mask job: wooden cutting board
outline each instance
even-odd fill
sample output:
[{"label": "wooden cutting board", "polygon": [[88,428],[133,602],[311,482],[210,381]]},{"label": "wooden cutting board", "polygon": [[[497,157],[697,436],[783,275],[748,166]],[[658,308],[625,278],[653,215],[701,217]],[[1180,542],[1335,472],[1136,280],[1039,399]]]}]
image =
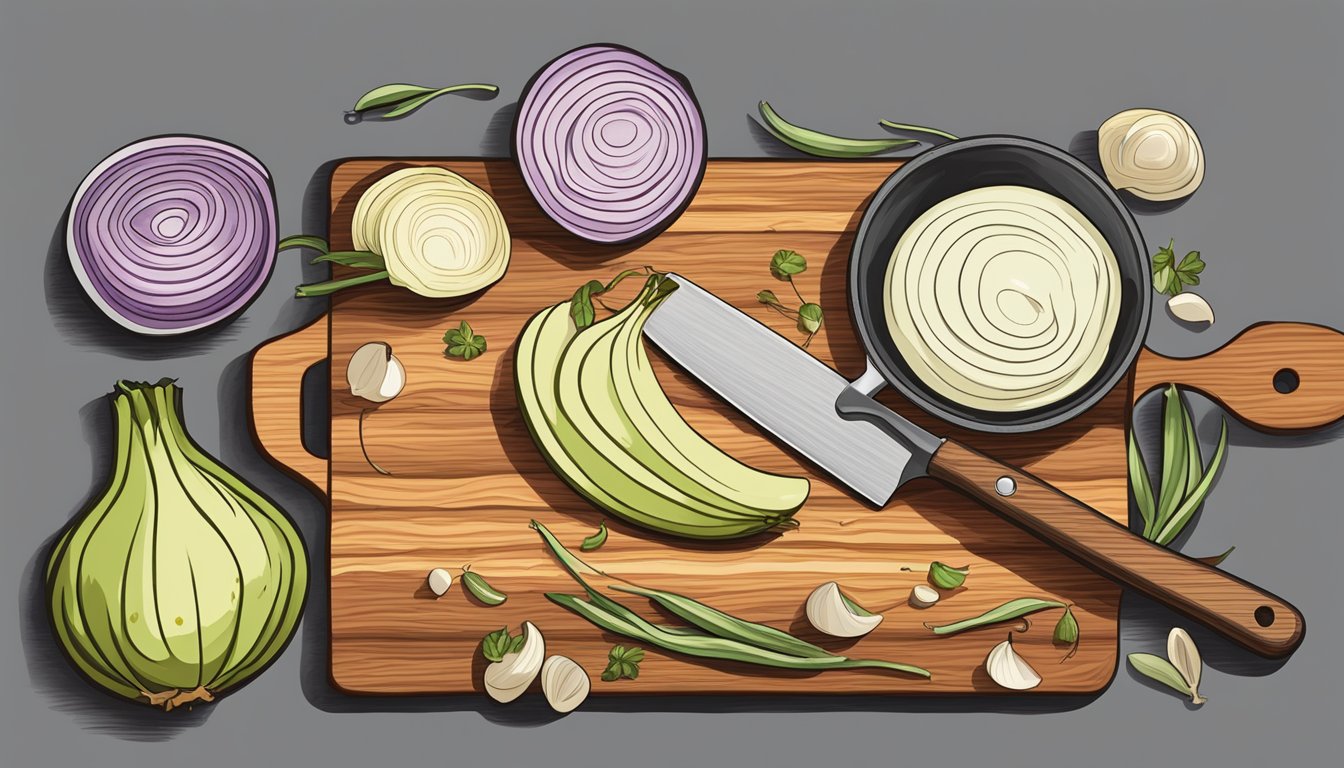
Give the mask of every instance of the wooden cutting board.
[{"label": "wooden cutting board", "polygon": [[[531,620],[543,630],[548,651],[575,658],[594,678],[593,695],[731,693],[1001,693],[982,668],[986,653],[1009,634],[1006,626],[939,638],[924,626],[972,616],[1017,596],[1049,598],[1073,604],[1082,637],[1076,655],[1050,641],[1059,610],[1038,614],[1027,632],[1013,636],[1017,649],[1045,678],[1033,694],[1100,692],[1116,672],[1119,588],[965,498],[926,478],[908,485],[883,510],[870,509],[655,355],[660,381],[691,425],[734,456],[764,470],[808,476],[813,494],[798,515],[799,530],[729,543],[704,544],[658,537],[600,514],[552,473],[531,441],[515,403],[512,365],[515,339],[526,320],[544,306],[567,299],[579,284],[643,264],[681,273],[790,337],[802,338],[785,318],[754,302],[759,289],[790,293],[767,270],[771,254],[784,247],[805,255],[810,268],[795,281],[802,294],[825,307],[828,320],[809,350],[849,378],[862,373],[863,355],[849,320],[845,282],[851,238],[869,196],[900,162],[826,162],[771,160],[711,160],[698,196],[671,229],[641,246],[604,247],[581,243],[545,218],[508,160],[344,161],[331,177],[331,243],[334,250],[350,249],[350,220],[357,196],[374,180],[402,166],[434,164],[453,169],[492,193],[504,212],[514,241],[507,277],[484,293],[464,300],[428,300],[384,284],[336,294],[328,317],[260,348],[254,357],[253,427],[264,450],[330,500],[331,679],[340,690],[361,695],[482,692],[479,641],[489,631]],[[1323,402],[1313,374],[1291,398],[1263,392],[1279,366],[1269,360],[1294,341],[1251,330],[1231,348],[1199,361],[1175,361],[1145,352],[1136,372],[1090,411],[1065,425],[1036,434],[1000,436],[966,432],[935,421],[886,390],[880,399],[916,422],[1025,468],[1119,522],[1127,520],[1126,427],[1133,397],[1160,382],[1183,376],[1269,426],[1304,427],[1330,421],[1339,401]],[[930,681],[885,672],[839,671],[809,674],[687,659],[650,647],[638,681],[599,682],[610,645],[629,641],[601,631],[543,598],[544,591],[578,591],[527,525],[535,517],[574,548],[606,518],[611,537],[587,559],[612,574],[700,599],[729,612],[785,629],[846,655],[916,663],[933,671]],[[834,579],[861,604],[886,614],[881,627],[858,641],[826,639],[809,629],[801,607],[811,588]],[[369,341],[388,341],[406,367],[408,383],[400,397],[374,408],[348,393],[344,369],[354,349]],[[298,436],[300,376],[312,362],[331,359],[331,462],[307,454]],[[510,596],[502,607],[482,607],[455,585],[439,600],[424,585],[428,570],[467,566]],[[905,602],[933,560],[972,568],[967,583],[925,611]],[[488,339],[488,353],[470,363],[444,357],[443,333],[464,319]],[[1231,371],[1250,384],[1219,389],[1210,383]],[[621,598],[650,617],[658,615],[643,600]],[[1337,381],[1344,372],[1328,365],[1324,375]],[[1297,333],[1338,333],[1297,325]]]}]

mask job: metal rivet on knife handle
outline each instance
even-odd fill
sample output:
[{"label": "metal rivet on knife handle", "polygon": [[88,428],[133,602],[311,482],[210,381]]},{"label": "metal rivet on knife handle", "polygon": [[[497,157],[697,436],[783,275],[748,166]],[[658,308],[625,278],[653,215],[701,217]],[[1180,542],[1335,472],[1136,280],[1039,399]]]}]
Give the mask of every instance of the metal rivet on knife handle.
[{"label": "metal rivet on knife handle", "polygon": [[995,491],[1001,496],[1007,497],[1013,495],[1017,489],[1017,485],[1014,479],[1009,476],[1001,476],[995,482]]}]

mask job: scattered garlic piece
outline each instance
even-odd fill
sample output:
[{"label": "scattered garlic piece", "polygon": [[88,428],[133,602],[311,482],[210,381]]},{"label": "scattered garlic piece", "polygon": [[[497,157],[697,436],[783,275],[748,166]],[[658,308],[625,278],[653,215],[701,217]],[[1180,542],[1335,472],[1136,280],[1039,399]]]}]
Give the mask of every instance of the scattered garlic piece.
[{"label": "scattered garlic piece", "polygon": [[484,672],[484,684],[487,692],[492,698],[501,703],[511,702],[523,694],[540,672],[545,654],[545,646],[544,639],[538,628],[530,622],[523,622],[522,631],[525,639],[522,648],[517,652],[505,654],[502,659],[489,665]]},{"label": "scattered garlic piece", "polygon": [[435,568],[429,572],[427,579],[427,583],[431,591],[437,596],[443,596],[450,588],[453,581],[451,574],[446,570],[442,568]]},{"label": "scattered garlic piece", "polygon": [[406,382],[405,370],[401,362],[393,355],[391,346],[384,342],[370,342],[359,347],[351,357],[347,367],[347,381],[352,394],[375,403],[388,401],[400,393]]},{"label": "scattered garlic piece", "polygon": [[878,626],[883,620],[882,616],[855,609],[859,607],[845,598],[836,582],[829,581],[816,588],[809,596],[806,602],[806,615],[813,627],[826,634],[837,637],[857,637],[865,635]]},{"label": "scattered garlic piece", "polygon": [[994,647],[990,652],[985,663],[986,669],[992,680],[1000,686],[1013,690],[1027,690],[1037,687],[1042,680],[1038,673],[1014,651],[1010,632],[1008,639]]},{"label": "scattered garlic piece", "polygon": [[585,670],[576,662],[564,656],[556,655],[546,659],[541,669],[541,680],[542,688],[548,702],[557,713],[568,713],[578,707],[586,698],[590,691],[591,681]]},{"label": "scattered garlic piece", "polygon": [[1197,705],[1204,703],[1208,700],[1199,694],[1198,689],[1202,673],[1202,658],[1193,640],[1185,630],[1179,627],[1173,627],[1168,634],[1167,655],[1169,660],[1189,686],[1192,703]]},{"label": "scattered garlic piece", "polygon": [[914,586],[909,597],[909,604],[916,608],[927,608],[937,603],[940,598],[939,592],[932,587],[922,584]]},{"label": "scattered garlic piece", "polygon": [[1197,294],[1189,292],[1183,292],[1170,298],[1167,303],[1168,308],[1173,316],[1184,322],[1214,324],[1214,313],[1208,302],[1202,297]]}]

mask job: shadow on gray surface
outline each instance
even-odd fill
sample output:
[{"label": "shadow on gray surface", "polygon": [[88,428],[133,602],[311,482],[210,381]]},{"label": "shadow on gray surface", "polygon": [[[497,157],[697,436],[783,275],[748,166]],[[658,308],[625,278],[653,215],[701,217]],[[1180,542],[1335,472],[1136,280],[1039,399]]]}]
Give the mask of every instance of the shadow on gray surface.
[{"label": "shadow on gray surface", "polygon": [[[83,729],[129,741],[154,742],[169,740],[182,730],[199,726],[209,718],[213,704],[166,713],[137,702],[132,702],[106,692],[85,679],[65,656],[52,629],[47,605],[48,599],[44,573],[60,531],[47,538],[26,565],[22,576],[20,616],[21,639],[33,687],[55,710],[70,713]],[[111,466],[115,439],[113,417],[106,396],[82,405],[80,413],[84,434],[92,455],[93,474],[89,489],[79,507],[77,517],[103,492]]]},{"label": "shadow on gray surface", "polygon": [[506,158],[512,156],[512,141],[513,125],[519,102],[514,101],[498,108],[491,117],[483,135],[480,145],[481,155],[485,157],[502,157]]},{"label": "shadow on gray surface", "polygon": [[69,211],[68,206],[53,232],[44,267],[44,288],[47,306],[54,325],[65,341],[78,348],[102,351],[137,360],[155,360],[203,355],[237,337],[244,307],[238,313],[214,326],[187,334],[157,337],[137,334],[113,322],[89,299],[70,265],[66,244],[66,233]]},{"label": "shadow on gray surface", "polygon": [[[304,234],[315,235],[330,240],[328,219],[331,208],[330,193],[331,178],[335,168],[344,161],[337,159],[323,163],[314,173],[305,187],[301,212],[301,224]],[[317,297],[285,301],[270,329],[272,336],[284,334],[306,326],[330,308],[330,297]],[[310,262],[316,254],[306,249],[294,249],[280,254],[278,258],[301,258],[301,282],[305,284],[330,279],[330,266],[324,263],[314,264]]]}]

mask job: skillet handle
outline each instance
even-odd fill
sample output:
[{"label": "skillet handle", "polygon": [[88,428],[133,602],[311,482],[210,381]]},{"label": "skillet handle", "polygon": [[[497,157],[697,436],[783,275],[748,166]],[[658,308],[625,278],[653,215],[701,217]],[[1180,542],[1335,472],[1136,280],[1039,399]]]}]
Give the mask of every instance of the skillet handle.
[{"label": "skillet handle", "polygon": [[1133,393],[1135,402],[1153,388],[1172,382],[1204,393],[1251,427],[1264,431],[1298,431],[1324,427],[1344,418],[1344,334],[1329,327],[1302,323],[1274,322],[1252,325],[1222,347],[1203,356],[1182,359],[1163,356],[1144,348],[1135,365]]},{"label": "skillet handle", "polygon": [[1029,532],[1110,579],[1131,588],[1203,624],[1257,654],[1271,658],[1287,657],[1301,642],[1304,630],[1303,617],[1292,605],[1225,572],[1148,541],[1024,471],[1006,465],[950,439],[931,458],[928,474],[958,489]]}]

